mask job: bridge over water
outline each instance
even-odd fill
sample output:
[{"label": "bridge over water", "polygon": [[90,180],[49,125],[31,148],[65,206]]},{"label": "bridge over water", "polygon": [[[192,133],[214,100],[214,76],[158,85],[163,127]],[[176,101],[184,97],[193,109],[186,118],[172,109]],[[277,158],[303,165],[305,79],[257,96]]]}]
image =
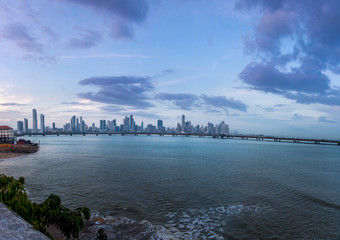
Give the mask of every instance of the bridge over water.
[{"label": "bridge over water", "polygon": [[315,139],[305,138],[276,137],[272,136],[254,135],[237,135],[215,134],[210,134],[188,133],[161,133],[139,132],[82,132],[84,133],[76,132],[78,133],[70,132],[58,132],[54,133],[38,133],[20,134],[16,134],[17,137],[28,136],[48,136],[55,135],[53,136],[66,135],[70,136],[75,135],[84,135],[82,136],[91,135],[108,135],[110,136],[115,135],[119,135],[123,136],[128,135],[135,135],[133,136],[143,135],[152,136],[150,135],[167,136],[172,136],[177,137],[175,136],[196,137],[207,137],[227,139],[232,139],[253,140],[262,141],[267,140],[265,141],[285,142],[302,143],[325,144],[334,144],[340,146],[340,140]]}]

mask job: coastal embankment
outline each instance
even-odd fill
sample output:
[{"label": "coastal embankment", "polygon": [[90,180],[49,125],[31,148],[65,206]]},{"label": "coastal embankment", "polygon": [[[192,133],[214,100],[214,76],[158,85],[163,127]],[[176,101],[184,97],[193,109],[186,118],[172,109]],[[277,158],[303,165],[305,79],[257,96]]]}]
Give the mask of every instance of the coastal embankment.
[{"label": "coastal embankment", "polygon": [[25,143],[23,144],[0,144],[0,159],[12,158],[15,157],[23,155],[37,152],[39,149],[39,148],[38,144],[30,143]]}]

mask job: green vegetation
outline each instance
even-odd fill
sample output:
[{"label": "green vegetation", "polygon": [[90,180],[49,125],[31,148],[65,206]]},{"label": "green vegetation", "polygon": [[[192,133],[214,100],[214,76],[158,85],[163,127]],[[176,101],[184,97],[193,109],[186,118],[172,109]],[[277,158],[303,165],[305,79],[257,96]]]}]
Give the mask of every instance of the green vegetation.
[{"label": "green vegetation", "polygon": [[96,239],[97,237],[97,240],[107,240],[107,235],[104,230],[105,229],[101,228],[97,231]]},{"label": "green vegetation", "polygon": [[61,204],[61,201],[59,196],[52,194],[42,203],[38,204],[29,200],[28,196],[24,187],[25,178],[21,177],[17,180],[15,178],[0,174],[0,202],[4,203],[10,209],[14,211],[28,222],[35,228],[43,233],[47,236],[53,239],[47,231],[47,227],[51,225],[55,226],[58,229],[65,235],[67,239],[73,238],[78,239],[79,233],[84,227],[84,218],[89,219],[90,215],[90,211],[87,207],[78,208],[72,211]]}]

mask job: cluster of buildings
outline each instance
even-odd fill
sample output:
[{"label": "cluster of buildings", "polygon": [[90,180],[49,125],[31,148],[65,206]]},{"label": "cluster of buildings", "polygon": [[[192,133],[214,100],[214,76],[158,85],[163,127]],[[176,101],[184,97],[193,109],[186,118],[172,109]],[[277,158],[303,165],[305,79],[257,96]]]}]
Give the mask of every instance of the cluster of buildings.
[{"label": "cluster of buildings", "polygon": [[90,126],[86,123],[82,116],[78,117],[73,115],[69,122],[65,123],[62,128],[56,128],[55,122],[52,123],[52,127],[45,126],[45,116],[40,113],[40,128],[38,128],[38,121],[36,109],[32,109],[32,128],[28,128],[28,121],[26,118],[22,121],[17,121],[17,133],[39,133],[60,132],[75,133],[98,132],[109,132],[136,133],[140,132],[153,133],[181,133],[204,134],[229,134],[229,125],[223,121],[219,124],[215,124],[208,122],[207,126],[193,125],[190,121],[186,121],[185,116],[182,114],[181,123],[177,123],[176,127],[171,128],[163,126],[163,120],[157,120],[157,125],[149,124],[145,126],[143,122],[139,125],[135,122],[133,115],[124,117],[121,124],[117,123],[116,119],[110,120],[100,120],[98,127],[93,122]]}]

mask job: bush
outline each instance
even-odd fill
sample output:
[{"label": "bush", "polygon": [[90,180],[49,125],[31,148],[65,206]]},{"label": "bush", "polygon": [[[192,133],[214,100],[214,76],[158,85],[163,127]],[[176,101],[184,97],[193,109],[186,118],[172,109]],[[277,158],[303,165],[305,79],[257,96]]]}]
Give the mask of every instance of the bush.
[{"label": "bush", "polygon": [[61,201],[59,196],[52,194],[42,203],[38,204],[29,200],[28,196],[24,187],[25,178],[21,177],[17,180],[15,178],[0,174],[0,202],[4,203],[10,209],[14,211],[38,230],[42,232],[49,237],[52,238],[46,230],[48,226],[53,225],[65,235],[67,239],[74,238],[78,239],[79,233],[84,227],[84,218],[88,220],[90,216],[90,211],[87,207],[78,208],[72,211],[61,204]]}]

